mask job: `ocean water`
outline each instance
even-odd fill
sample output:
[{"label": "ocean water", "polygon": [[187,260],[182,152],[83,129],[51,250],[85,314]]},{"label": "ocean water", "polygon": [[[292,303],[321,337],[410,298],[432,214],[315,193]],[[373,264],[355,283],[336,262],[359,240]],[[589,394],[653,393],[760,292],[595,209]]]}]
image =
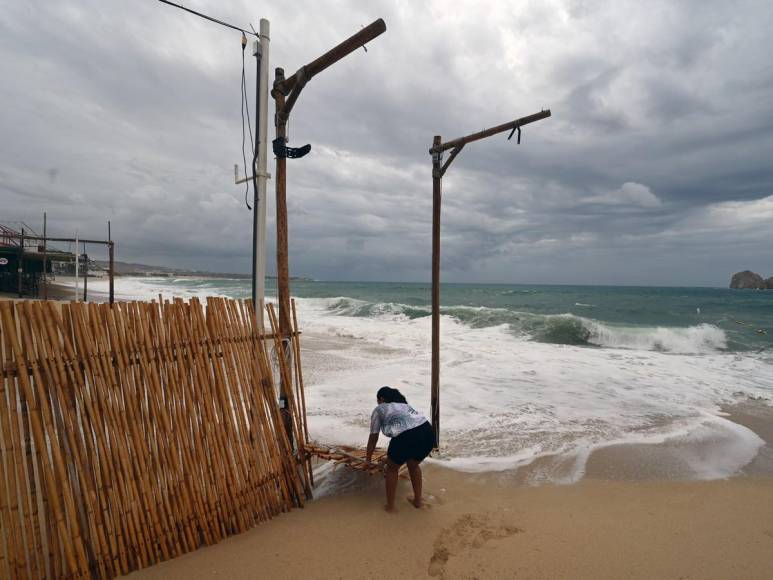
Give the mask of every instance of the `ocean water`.
[{"label": "ocean water", "polygon": [[[694,478],[727,477],[751,461],[764,442],[752,431],[726,419],[721,406],[749,398],[768,405],[773,403],[773,292],[740,291],[727,289],[443,284],[441,303],[441,458],[434,460],[465,471],[506,471],[554,458],[565,468],[533,477],[561,482],[574,482],[583,476],[587,458],[593,450],[619,443],[663,443],[685,450],[685,462]],[[399,388],[416,408],[429,413],[430,335],[430,288],[428,284],[294,281],[290,288],[297,301],[304,345],[311,347],[304,359],[310,427],[314,437],[324,442],[364,445],[376,390],[384,384]],[[116,284],[119,297],[148,299],[159,295],[248,297],[249,280],[120,278]],[[101,281],[88,285],[98,291]]]}]

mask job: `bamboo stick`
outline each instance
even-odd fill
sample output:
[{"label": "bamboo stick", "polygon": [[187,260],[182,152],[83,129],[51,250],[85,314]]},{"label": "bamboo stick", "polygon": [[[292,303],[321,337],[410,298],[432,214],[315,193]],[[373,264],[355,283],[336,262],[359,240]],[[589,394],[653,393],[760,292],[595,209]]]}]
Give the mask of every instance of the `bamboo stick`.
[{"label": "bamboo stick", "polygon": [[159,451],[159,464],[166,467],[167,489],[177,500],[177,523],[183,530],[183,538],[187,552],[199,546],[193,527],[196,513],[193,505],[196,499],[191,483],[184,475],[185,468],[188,463],[186,455],[178,446],[170,421],[162,402],[163,390],[157,358],[154,351],[147,318],[147,309],[134,302],[133,306],[141,355],[141,364],[147,383],[146,395],[155,433],[154,441]]},{"label": "bamboo stick", "polygon": [[[304,435],[304,444],[309,443],[309,435],[307,419],[307,410],[305,396],[305,390],[302,371],[300,337],[298,330],[298,325],[295,299],[291,299],[291,303],[293,330],[293,334],[291,338],[294,347],[295,357],[294,356],[296,384],[299,395],[298,400],[300,400],[300,411],[302,415],[302,423]],[[308,473],[311,486],[313,489],[314,483],[311,462],[311,456],[306,454],[306,469]]]},{"label": "bamboo stick", "polygon": [[[75,406],[75,396],[67,396],[74,391],[63,362],[64,358],[59,340],[61,330],[58,317],[54,307],[49,302],[48,307],[35,305],[29,309],[31,322],[38,338],[41,350],[39,358],[44,376],[48,382],[50,397],[57,419],[58,427],[63,434],[59,439],[65,448],[65,453],[72,459],[71,463],[80,474],[89,473],[84,463],[85,446]],[[107,560],[107,545],[101,510],[94,509],[97,502],[93,479],[89,477],[80,477],[79,493],[89,499],[80,503],[84,518],[83,529],[88,531],[90,538],[88,549],[90,560],[95,560],[100,573],[104,573],[104,567]]]},{"label": "bamboo stick", "polygon": [[225,523],[228,516],[226,505],[233,490],[228,481],[227,471],[222,461],[221,450],[227,446],[220,430],[216,428],[215,416],[212,409],[212,397],[208,395],[208,382],[204,367],[206,357],[199,352],[201,345],[188,340],[192,333],[189,306],[184,305],[182,300],[176,299],[166,310],[170,320],[170,328],[176,341],[182,348],[182,354],[179,358],[190,372],[184,385],[188,392],[188,396],[197,402],[194,409],[199,427],[199,445],[202,456],[202,474],[208,476],[206,488],[208,495],[208,512],[218,516],[218,521],[213,524],[213,532],[216,538],[227,535]]},{"label": "bamboo stick", "polygon": [[293,366],[279,350],[279,372],[289,386],[294,373],[296,384],[288,395],[289,420],[299,447],[294,452],[281,419],[266,346],[279,335],[259,332],[254,312],[247,302],[216,298],[208,301],[206,311],[199,301],[162,300],[154,303],[68,304],[59,312],[56,305],[28,303],[17,307],[0,305],[0,348],[4,375],[0,384],[0,522],[4,531],[0,551],[0,576],[110,578],[215,542],[302,504],[310,488],[308,440],[296,318],[292,334]]},{"label": "bamboo stick", "polygon": [[[52,461],[44,461],[45,477],[58,529],[63,537],[70,537],[73,542],[64,542],[63,546],[69,570],[74,573],[87,574],[88,563],[75,516],[74,501],[66,484],[66,476],[63,459],[59,448],[55,445],[51,445]],[[29,402],[33,431],[36,441],[42,448],[46,443],[45,431],[54,432],[50,411],[45,404],[45,394],[42,389],[40,377],[33,366],[33,375],[40,394],[40,409],[33,395],[33,388],[25,373],[20,373],[18,377]],[[6,329],[13,329],[12,304],[8,302],[0,303],[0,314]],[[24,365],[23,352],[14,333],[9,332],[11,350],[18,366]],[[57,480],[64,488],[64,505],[60,504],[57,488]],[[64,518],[68,519],[72,534],[68,534],[68,525]]]},{"label": "bamboo stick", "polygon": [[[17,578],[23,565],[22,546],[18,545],[20,538],[18,515],[18,501],[14,461],[15,454],[14,447],[15,439],[11,436],[12,410],[11,399],[8,395],[9,387],[12,391],[11,384],[15,379],[5,379],[0,390],[0,423],[3,442],[3,477],[5,489],[2,498],[2,513],[5,532],[6,546],[8,555],[7,562],[10,577]],[[5,346],[5,357],[11,357],[10,340],[8,334],[15,331],[15,326],[12,328],[4,325],[2,339]],[[9,495],[6,501],[5,491]]]},{"label": "bamboo stick", "polygon": [[[32,448],[28,424],[28,415],[27,402],[24,394],[17,389],[18,401],[18,422],[16,426],[20,444],[17,448],[20,454],[18,466],[17,480],[22,491],[22,516],[25,523],[25,537],[26,551],[25,558],[27,562],[29,577],[33,578],[37,576],[40,566],[38,544],[37,518],[33,515],[36,502],[34,480],[29,478],[32,471]],[[28,360],[35,360],[36,355],[31,337],[30,325],[25,316],[19,316],[19,328],[22,344],[28,345],[25,353]]]},{"label": "bamboo stick", "polygon": [[[82,476],[81,483],[87,498],[85,509],[88,525],[92,531],[91,550],[98,569],[118,570],[118,563],[110,556],[116,552],[113,546],[112,524],[104,493],[99,492],[102,486],[102,478],[98,467],[93,460],[95,456],[93,439],[88,428],[83,425],[84,409],[82,390],[79,386],[82,376],[79,369],[71,362],[76,360],[75,347],[71,340],[71,320],[69,306],[64,307],[60,317],[53,304],[47,303],[46,307],[38,308],[36,319],[39,335],[48,339],[51,365],[46,370],[47,375],[53,378],[51,382],[52,392],[58,401],[69,443],[69,450]],[[57,536],[51,538],[56,543]]]},{"label": "bamboo stick", "polygon": [[257,462],[258,456],[253,452],[249,435],[247,396],[244,390],[245,385],[249,381],[247,373],[248,364],[243,355],[240,348],[241,344],[237,339],[240,328],[238,319],[233,318],[233,312],[228,310],[226,302],[221,299],[213,302],[211,307],[208,299],[207,317],[216,328],[221,337],[223,352],[223,359],[229,380],[230,390],[229,394],[235,420],[240,447],[244,449],[245,469],[243,486],[249,502],[252,519],[259,522],[262,518],[261,510],[257,507],[261,501],[261,490],[254,485],[255,478],[260,476],[260,469]]},{"label": "bamboo stick", "polygon": [[[281,460],[283,439],[277,439],[268,435],[273,435],[273,413],[279,413],[274,394],[273,379],[267,355],[265,341],[260,338],[259,322],[250,300],[241,304],[241,309],[246,315],[252,337],[258,337],[252,345],[253,378],[254,410],[258,419],[255,426],[255,437],[260,443],[264,457],[267,473],[277,476],[283,472],[284,468]],[[280,477],[277,484],[266,490],[273,499],[271,507],[273,515],[285,511],[292,500],[289,486],[285,478]]]},{"label": "bamboo stick", "polygon": [[114,353],[116,397],[122,398],[122,428],[126,430],[130,441],[128,448],[130,463],[134,470],[134,476],[137,482],[139,500],[142,509],[146,512],[156,542],[150,546],[155,561],[170,559],[171,552],[169,546],[168,527],[165,531],[160,522],[169,511],[162,505],[156,506],[155,488],[152,484],[142,441],[142,424],[138,417],[136,402],[137,387],[133,373],[127,371],[126,356],[121,347],[121,339],[117,329],[116,319],[120,314],[119,310],[109,307],[100,309],[105,332],[102,338],[106,341],[105,346]]},{"label": "bamboo stick", "polygon": [[[268,419],[270,427],[278,437],[276,450],[271,455],[275,468],[285,473],[286,477],[280,479],[280,489],[283,499],[281,506],[282,511],[288,511],[297,500],[298,490],[297,472],[288,460],[292,453],[292,450],[278,406],[272,373],[267,351],[265,348],[258,350],[258,362],[262,370],[263,378],[260,382],[263,397],[259,400],[263,403],[263,409]],[[253,319],[253,325],[257,328],[257,319]]]},{"label": "bamboo stick", "polygon": [[106,521],[110,522],[109,535],[112,553],[117,561],[118,571],[126,575],[130,569],[127,545],[134,541],[134,528],[126,525],[120,494],[121,478],[111,449],[108,445],[107,431],[104,424],[105,414],[99,402],[99,390],[93,383],[97,380],[94,375],[93,356],[86,346],[91,339],[87,332],[82,320],[83,311],[82,304],[73,302],[68,310],[74,338],[73,345],[83,361],[76,385],[76,398],[79,394],[83,419],[87,437],[94,439],[93,452],[94,463],[96,467],[95,473],[99,478],[106,508]]},{"label": "bamboo stick", "polygon": [[[282,347],[281,341],[278,337],[274,339],[279,362],[280,370],[284,384],[288,386],[286,391],[288,403],[290,408],[291,422],[293,426],[295,439],[298,444],[298,459],[300,459],[300,451],[302,447],[302,430],[300,426],[300,418],[293,393],[292,384],[292,378],[285,357],[284,349]],[[302,466],[302,471],[306,497],[311,497],[311,486],[306,468]],[[275,311],[272,304],[268,304],[268,309],[269,314],[275,334],[279,327]],[[299,500],[301,507],[303,504],[303,500],[299,496]]]}]

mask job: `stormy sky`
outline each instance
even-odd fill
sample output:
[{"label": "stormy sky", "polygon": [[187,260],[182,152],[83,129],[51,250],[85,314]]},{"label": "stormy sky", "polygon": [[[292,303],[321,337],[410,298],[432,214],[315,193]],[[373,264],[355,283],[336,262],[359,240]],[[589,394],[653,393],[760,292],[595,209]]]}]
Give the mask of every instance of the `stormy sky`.
[{"label": "stormy sky", "polygon": [[[271,21],[271,67],[283,66],[289,74],[380,16],[388,32],[313,79],[303,91],[290,121],[290,146],[313,144],[309,157],[287,161],[291,274],[322,279],[427,281],[430,276],[432,167],[427,150],[435,133],[450,139],[549,107],[554,117],[524,128],[521,146],[501,135],[467,146],[443,179],[443,280],[463,282],[683,285],[727,285],[732,272],[746,268],[773,276],[773,5],[768,1],[659,1],[363,2],[255,2],[186,0],[181,3],[246,28],[264,16]],[[241,35],[153,0],[7,1],[0,1],[0,222],[22,220],[39,231],[47,210],[51,235],[103,238],[110,219],[120,260],[231,272],[250,271],[251,215],[244,203],[244,187],[233,185],[233,164],[241,161]],[[253,95],[254,61],[248,54],[248,91]],[[269,182],[269,214],[273,215],[273,180]],[[274,272],[272,242],[268,270]]]}]

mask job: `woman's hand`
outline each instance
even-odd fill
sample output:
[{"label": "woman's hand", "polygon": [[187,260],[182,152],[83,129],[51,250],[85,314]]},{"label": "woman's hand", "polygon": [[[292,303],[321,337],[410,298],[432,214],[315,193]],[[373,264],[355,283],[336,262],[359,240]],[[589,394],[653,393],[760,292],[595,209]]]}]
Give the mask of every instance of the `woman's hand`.
[{"label": "woman's hand", "polygon": [[371,433],[368,440],[366,451],[366,458],[365,460],[367,465],[371,465],[372,461],[371,460],[379,437],[379,433]]}]

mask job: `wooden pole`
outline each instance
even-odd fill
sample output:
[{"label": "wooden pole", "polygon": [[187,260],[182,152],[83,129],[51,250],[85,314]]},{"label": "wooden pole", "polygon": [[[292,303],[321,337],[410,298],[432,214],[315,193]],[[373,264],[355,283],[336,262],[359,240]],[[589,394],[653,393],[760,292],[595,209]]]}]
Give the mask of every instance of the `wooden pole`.
[{"label": "wooden pole", "polygon": [[[432,343],[431,366],[431,421],[435,433],[436,445],[439,446],[439,430],[440,424],[439,401],[439,366],[440,324],[439,316],[440,306],[440,239],[442,186],[441,181],[442,176],[441,171],[442,154],[438,152],[433,155],[433,205],[432,240]],[[436,135],[433,140],[433,148],[441,145],[441,136]]]},{"label": "wooden pole", "polygon": [[[276,159],[276,193],[277,277],[277,294],[279,305],[279,329],[283,336],[288,336],[291,331],[290,318],[288,248],[288,235],[286,189],[286,158],[278,155]],[[275,100],[276,120],[276,138],[286,140],[287,132],[287,118],[283,113],[285,105],[285,95],[280,91],[272,91]],[[284,70],[276,67],[275,74],[275,85],[283,83],[284,78]]]},{"label": "wooden pole", "polygon": [[[283,340],[292,332],[289,318],[290,306],[288,251],[288,234],[286,192],[286,157],[276,155],[276,209],[277,295],[279,306],[279,327],[276,331],[280,333],[282,348],[287,348]],[[280,373],[280,411],[287,435],[292,445],[293,437],[292,421],[288,405],[288,391],[292,387],[286,383],[284,374]],[[287,117],[282,114],[285,104],[285,95],[280,91],[271,91],[275,100],[276,120],[276,133],[277,139],[286,140]],[[280,68],[275,68],[275,85],[284,81],[284,70]]]},{"label": "wooden pole", "polygon": [[84,242],[83,245],[84,267],[83,280],[84,285],[83,292],[83,301],[87,303],[87,293],[88,271],[88,256],[86,252],[86,245]]},{"label": "wooden pole", "polygon": [[[435,431],[436,443],[439,447],[439,426],[440,422],[439,399],[439,368],[440,326],[439,320],[440,308],[440,240],[442,185],[442,177],[461,150],[466,144],[507,131],[520,131],[520,127],[552,116],[550,110],[544,110],[537,113],[524,117],[475,133],[443,143],[440,135],[434,136],[432,147],[428,150],[432,157],[433,199],[432,258],[432,318],[431,373],[431,422]],[[443,164],[442,153],[448,149],[452,150],[447,161]]]},{"label": "wooden pole", "polygon": [[111,240],[108,247],[109,253],[109,303],[112,305],[114,302],[114,244]]},{"label": "wooden pole", "polygon": [[[303,67],[305,74],[299,74],[300,71],[295,73],[284,81],[284,89],[287,93],[294,88],[297,83],[307,81],[333,64],[381,34],[386,30],[385,22],[380,18],[375,21],[310,63]],[[305,76],[305,79],[301,79],[300,76]]]},{"label": "wooden pole", "polygon": [[46,239],[47,231],[47,215],[44,211],[43,228],[43,274],[42,278],[43,282],[43,286],[44,300],[48,300],[47,275],[47,243]]},{"label": "wooden pole", "polygon": [[[28,241],[42,241],[45,239],[52,242],[62,242],[73,243],[76,238],[69,238],[51,237],[45,238],[41,236],[32,235],[28,234],[24,234],[24,239]],[[79,243],[98,244],[108,244],[109,242],[102,240],[98,240],[78,238]],[[14,239],[18,239],[22,238],[22,234],[16,234],[9,232],[4,232],[2,235],[3,238]]]},{"label": "wooden pole", "polygon": [[551,110],[544,110],[537,113],[498,125],[492,128],[483,130],[463,137],[451,140],[445,143],[433,144],[430,153],[452,149],[465,144],[486,138],[502,132],[513,130],[525,125],[547,118],[551,116]]},{"label": "wooden pole", "polygon": [[18,297],[21,298],[23,297],[23,266],[24,244],[25,237],[24,236],[24,230],[22,227],[21,231],[21,235],[19,244],[19,248],[17,270],[17,283]]},{"label": "wooden pole", "polygon": [[79,299],[79,275],[80,257],[78,251],[79,244],[78,239],[78,233],[76,229],[75,241],[74,246],[74,263],[75,267],[74,286],[74,300],[76,303]]},{"label": "wooden pole", "polygon": [[[276,139],[284,145],[287,137],[287,123],[291,112],[296,103],[301,91],[309,80],[369,41],[383,33],[387,29],[383,19],[378,19],[308,64],[302,67],[294,74],[286,80],[283,68],[275,68],[275,78],[271,94],[275,101],[275,117]],[[293,354],[289,338],[292,332],[289,283],[287,207],[286,200],[286,157],[277,154],[276,161],[276,195],[277,267],[278,327],[286,360],[290,361]],[[280,397],[283,418],[289,436],[292,442],[292,422],[288,408],[288,391],[293,387],[285,382],[286,373],[280,373]]]}]

